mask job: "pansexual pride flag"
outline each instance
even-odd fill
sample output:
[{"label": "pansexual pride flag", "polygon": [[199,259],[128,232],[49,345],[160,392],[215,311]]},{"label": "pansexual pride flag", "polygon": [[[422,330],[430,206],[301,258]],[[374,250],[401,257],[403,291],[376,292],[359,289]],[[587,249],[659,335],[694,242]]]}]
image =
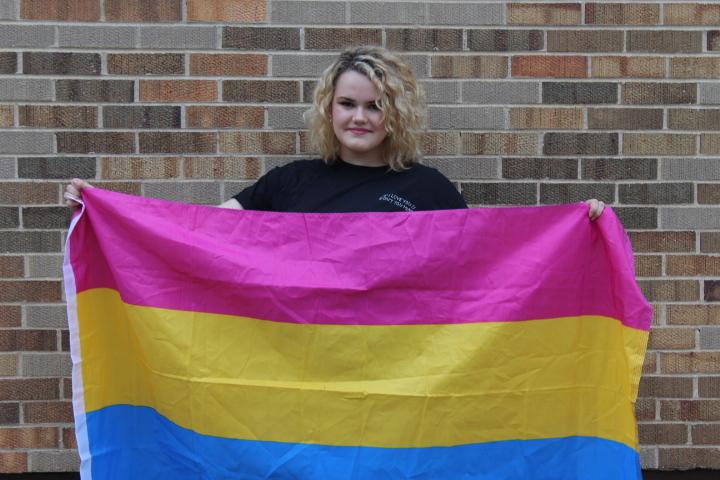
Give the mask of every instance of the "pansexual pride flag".
[{"label": "pansexual pride flag", "polygon": [[71,334],[75,415],[83,478],[242,479],[640,479],[634,404],[652,314],[635,281],[630,246],[617,217],[609,209],[593,224],[584,205],[401,213],[299,214],[227,210],[140,198],[94,189],[85,191],[83,213],[74,218],[68,242],[65,271]]}]

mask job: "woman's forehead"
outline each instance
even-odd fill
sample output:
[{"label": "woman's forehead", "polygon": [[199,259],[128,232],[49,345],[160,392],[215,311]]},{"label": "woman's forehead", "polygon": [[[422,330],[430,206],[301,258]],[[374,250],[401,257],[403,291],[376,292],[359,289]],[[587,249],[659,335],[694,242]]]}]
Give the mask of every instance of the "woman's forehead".
[{"label": "woman's forehead", "polygon": [[379,93],[375,85],[364,75],[355,71],[349,70],[340,75],[336,83],[334,97],[343,97],[363,101],[374,101],[378,99]]}]

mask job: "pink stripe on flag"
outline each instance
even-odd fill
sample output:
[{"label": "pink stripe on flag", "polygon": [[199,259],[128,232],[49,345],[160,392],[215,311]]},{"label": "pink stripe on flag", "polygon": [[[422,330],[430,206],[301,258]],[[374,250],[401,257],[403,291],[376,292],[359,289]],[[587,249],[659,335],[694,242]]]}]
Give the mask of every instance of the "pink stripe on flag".
[{"label": "pink stripe on flag", "polygon": [[602,315],[616,318],[629,327],[648,330],[652,314],[634,279],[633,259],[629,242],[616,215],[608,208],[597,222],[589,222],[586,205],[393,213],[302,214],[230,210],[155,200],[93,189],[83,192],[87,210],[71,240],[72,263],[79,292],[100,287],[117,289],[125,302],[136,305],[236,315],[281,322],[376,325],[515,321],[585,315]]}]

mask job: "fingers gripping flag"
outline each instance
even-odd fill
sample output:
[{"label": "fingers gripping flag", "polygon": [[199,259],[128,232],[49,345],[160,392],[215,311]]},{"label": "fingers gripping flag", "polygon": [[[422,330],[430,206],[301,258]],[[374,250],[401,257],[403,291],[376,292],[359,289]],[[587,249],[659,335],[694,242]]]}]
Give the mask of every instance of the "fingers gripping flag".
[{"label": "fingers gripping flag", "polygon": [[617,218],[609,209],[595,222],[589,222],[585,205],[395,213],[303,214],[227,210],[140,198],[94,189],[84,191],[85,206],[73,221],[66,250],[65,280],[70,322],[76,428],[84,478],[401,479],[638,479],[640,474],[634,406],[652,311],[635,283],[630,245]]}]

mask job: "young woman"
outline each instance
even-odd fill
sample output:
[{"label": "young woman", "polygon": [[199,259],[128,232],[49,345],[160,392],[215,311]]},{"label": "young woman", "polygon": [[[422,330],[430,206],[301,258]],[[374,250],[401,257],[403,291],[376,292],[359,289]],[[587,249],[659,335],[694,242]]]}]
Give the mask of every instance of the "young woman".
[{"label": "young woman", "polygon": [[[220,206],[225,208],[297,212],[413,211],[468,208],[451,182],[436,170],[419,164],[421,135],[425,117],[423,95],[411,67],[383,48],[362,46],[345,50],[319,79],[314,95],[313,105],[307,116],[312,146],[322,155],[320,159],[296,161],[271,170],[254,184]],[[68,206],[75,207],[79,205],[71,197],[80,197],[82,189],[91,186],[86,182],[75,178],[65,190]],[[590,219],[595,219],[602,213],[604,203],[588,199]]]}]

